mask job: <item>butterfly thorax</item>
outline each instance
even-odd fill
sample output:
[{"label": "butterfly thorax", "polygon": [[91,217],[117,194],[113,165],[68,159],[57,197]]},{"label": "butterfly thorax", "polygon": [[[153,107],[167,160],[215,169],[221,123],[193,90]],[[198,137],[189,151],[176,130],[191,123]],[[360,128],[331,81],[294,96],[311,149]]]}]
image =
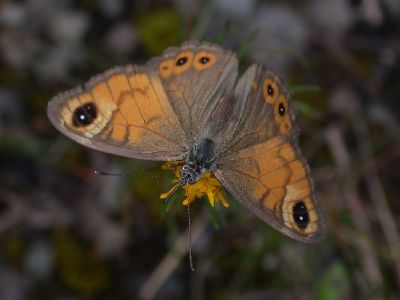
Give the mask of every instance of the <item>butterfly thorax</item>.
[{"label": "butterfly thorax", "polygon": [[203,173],[211,171],[214,169],[216,155],[215,150],[215,143],[210,139],[204,137],[197,145],[193,146],[187,159],[181,171],[181,180],[180,180],[182,184],[192,184],[197,182],[201,177]]}]

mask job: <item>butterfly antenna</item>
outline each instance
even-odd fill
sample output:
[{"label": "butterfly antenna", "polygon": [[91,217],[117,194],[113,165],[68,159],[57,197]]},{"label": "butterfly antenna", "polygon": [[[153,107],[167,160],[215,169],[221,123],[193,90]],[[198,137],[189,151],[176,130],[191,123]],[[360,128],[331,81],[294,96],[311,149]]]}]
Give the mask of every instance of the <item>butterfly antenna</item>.
[{"label": "butterfly antenna", "polygon": [[124,175],[121,173],[113,173],[104,171],[94,170],[94,174],[97,175],[112,176],[118,176],[120,177]]},{"label": "butterfly antenna", "polygon": [[190,206],[188,203],[187,207],[188,221],[188,227],[189,237],[188,235],[189,241],[189,265],[192,272],[196,271],[195,270],[193,262],[192,251],[192,238],[191,233],[192,235],[191,228],[191,217],[190,210]]}]

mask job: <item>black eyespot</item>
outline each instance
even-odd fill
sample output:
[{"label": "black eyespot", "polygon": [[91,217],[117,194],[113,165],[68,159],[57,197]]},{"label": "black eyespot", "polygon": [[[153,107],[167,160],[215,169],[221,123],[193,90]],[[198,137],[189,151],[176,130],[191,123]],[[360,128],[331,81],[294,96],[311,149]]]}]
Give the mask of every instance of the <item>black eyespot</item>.
[{"label": "black eyespot", "polygon": [[89,103],[84,104],[75,109],[74,113],[73,111],[72,124],[76,127],[84,127],[90,125],[96,119],[97,115],[97,111],[96,107],[93,103],[89,102]]},{"label": "black eyespot", "polygon": [[299,228],[304,230],[308,225],[310,221],[308,211],[306,206],[304,202],[303,201],[299,201],[292,207],[293,218]]},{"label": "black eyespot", "polygon": [[274,94],[274,90],[272,86],[270,85],[272,84],[268,84],[267,89],[267,91],[268,95],[272,97]]},{"label": "black eyespot", "polygon": [[280,115],[281,116],[283,117],[285,114],[286,110],[284,105],[282,102],[280,103],[279,104],[278,110]]},{"label": "black eyespot", "polygon": [[189,59],[185,56],[184,56],[180,58],[176,61],[176,66],[180,66],[184,65],[187,61]]},{"label": "black eyespot", "polygon": [[201,64],[205,64],[209,62],[210,60],[210,58],[205,56],[204,56],[200,58],[199,61]]}]

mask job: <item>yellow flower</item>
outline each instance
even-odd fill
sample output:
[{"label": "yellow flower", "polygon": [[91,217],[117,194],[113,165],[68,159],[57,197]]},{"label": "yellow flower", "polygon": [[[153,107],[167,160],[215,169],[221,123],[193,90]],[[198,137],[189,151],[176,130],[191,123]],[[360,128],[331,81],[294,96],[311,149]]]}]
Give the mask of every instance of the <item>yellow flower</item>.
[{"label": "yellow flower", "polygon": [[[222,185],[215,177],[212,173],[208,172],[201,175],[200,180],[193,184],[188,184],[183,187],[186,191],[186,197],[183,201],[182,204],[186,206],[193,202],[197,198],[201,198],[206,195],[212,207],[219,202],[225,207],[229,207],[229,202],[224,196],[222,190]],[[180,172],[184,164],[184,161],[175,161],[173,162],[167,162],[162,165],[162,169],[172,171],[175,173],[175,178],[172,182],[174,185],[169,191],[160,195],[160,199],[166,199],[174,190],[179,181],[180,177]]]}]

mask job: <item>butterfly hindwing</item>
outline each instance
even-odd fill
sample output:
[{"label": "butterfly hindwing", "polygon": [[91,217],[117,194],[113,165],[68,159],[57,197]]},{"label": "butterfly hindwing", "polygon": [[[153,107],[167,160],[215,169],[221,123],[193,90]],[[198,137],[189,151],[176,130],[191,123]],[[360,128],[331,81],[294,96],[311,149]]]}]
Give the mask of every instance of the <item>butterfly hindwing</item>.
[{"label": "butterfly hindwing", "polygon": [[226,151],[222,156],[219,167],[215,174],[228,191],[253,213],[283,233],[293,238],[307,242],[316,242],[323,236],[324,228],[323,218],[315,198],[312,181],[309,172],[308,166],[301,154],[297,144],[295,119],[289,96],[280,82],[273,73],[266,71],[264,67],[253,65],[243,76],[239,81],[235,91],[236,102],[235,117],[237,126],[232,139],[228,144]]}]

